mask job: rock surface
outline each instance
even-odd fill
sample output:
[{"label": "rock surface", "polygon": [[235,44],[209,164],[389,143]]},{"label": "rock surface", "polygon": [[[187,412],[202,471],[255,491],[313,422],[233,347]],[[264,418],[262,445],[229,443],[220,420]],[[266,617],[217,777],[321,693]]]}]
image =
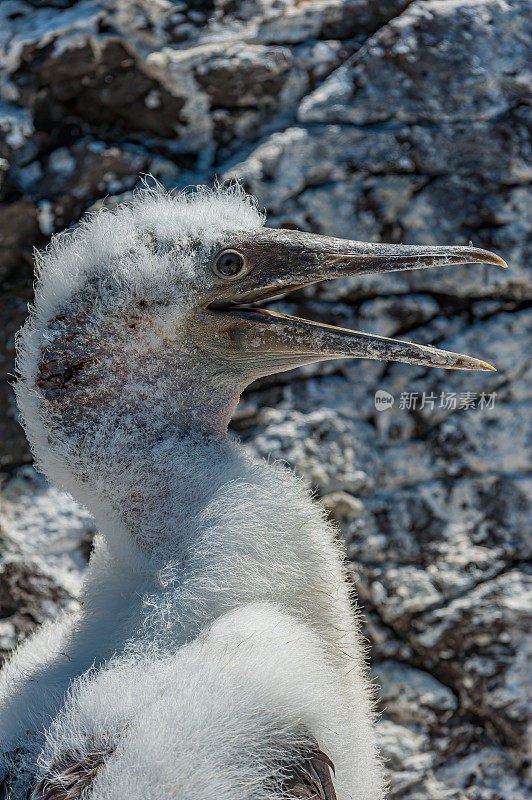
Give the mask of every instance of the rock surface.
[{"label": "rock surface", "polygon": [[[0,361],[3,377],[13,373],[13,338],[31,295],[31,251],[88,209],[126,197],[145,171],[170,187],[236,176],[269,212],[269,223],[372,241],[472,244],[501,252],[510,264],[508,271],[482,265],[343,280],[302,290],[278,307],[311,318],[469,353],[496,363],[498,373],[454,373],[369,361],[333,362],[262,380],[247,391],[233,422],[234,431],[254,453],[287,460],[303,476],[342,528],[372,647],[372,667],[382,690],[380,734],[390,773],[391,796],[403,800],[518,800],[527,796],[531,708],[526,694],[532,667],[530,533],[530,341],[530,196],[529,73],[530,19],[524,0],[305,0],[199,0],[193,3],[141,0],[80,0],[74,3],[7,0],[0,6],[0,280],[2,284]],[[0,654],[61,608],[74,606],[93,534],[90,517],[23,465],[30,460],[7,383],[0,386],[0,467],[6,471],[0,516]],[[376,391],[388,404],[375,407]]]}]

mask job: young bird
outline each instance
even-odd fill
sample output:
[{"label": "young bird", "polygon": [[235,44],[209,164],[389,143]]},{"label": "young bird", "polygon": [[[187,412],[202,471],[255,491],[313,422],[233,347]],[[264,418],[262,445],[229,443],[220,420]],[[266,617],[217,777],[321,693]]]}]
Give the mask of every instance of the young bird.
[{"label": "young bird", "polygon": [[385,787],[373,729],[372,693],[366,673],[365,652],[335,532],[299,481],[285,466],[255,461],[225,435],[242,390],[256,378],[324,359],[366,357],[458,369],[491,369],[487,364],[467,356],[303,320],[259,307],[272,297],[329,278],[482,261],[505,265],[495,254],[469,247],[420,247],[358,243],[296,231],[267,229],[254,201],[236,186],[171,195],[160,189],[140,191],[130,203],[89,216],[75,230],[56,237],[38,262],[35,304],[18,338],[18,403],[37,464],[50,481],[68,491],[93,513],[99,529],[76,614],[64,614],[21,645],[0,672],[0,798],[43,800],[267,800],[297,798],[329,800],[380,800]]}]

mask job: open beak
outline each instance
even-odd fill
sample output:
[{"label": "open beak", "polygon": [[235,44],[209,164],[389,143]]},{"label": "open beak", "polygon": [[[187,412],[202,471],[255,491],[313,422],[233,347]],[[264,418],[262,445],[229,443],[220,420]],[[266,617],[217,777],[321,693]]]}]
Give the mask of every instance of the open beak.
[{"label": "open beak", "polygon": [[492,252],[472,247],[442,247],[376,244],[369,244],[288,230],[263,229],[230,245],[244,256],[249,270],[243,279],[225,288],[219,301],[210,304],[209,311],[231,317],[232,323],[231,339],[240,352],[258,357],[257,348],[269,362],[268,371],[274,372],[315,361],[349,357],[358,357],[395,361],[449,369],[478,370],[495,370],[492,366],[479,359],[430,347],[323,324],[261,308],[260,304],[310,284],[334,278],[481,262],[507,267],[504,260]]}]

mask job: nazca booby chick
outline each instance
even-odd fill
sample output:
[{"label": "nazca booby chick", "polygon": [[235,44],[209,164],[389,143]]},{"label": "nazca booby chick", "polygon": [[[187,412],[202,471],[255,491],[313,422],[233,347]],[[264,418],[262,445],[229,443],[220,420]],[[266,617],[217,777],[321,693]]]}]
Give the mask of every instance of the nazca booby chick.
[{"label": "nazca booby chick", "polygon": [[52,482],[70,492],[93,513],[99,529],[81,595],[80,610],[46,625],[17,649],[0,674],[0,777],[5,798],[44,800],[266,800],[296,798],[378,800],[385,790],[372,721],[372,696],[364,662],[365,648],[353,610],[336,533],[299,481],[285,466],[256,462],[225,434],[242,390],[256,378],[324,359],[365,357],[460,369],[490,369],[488,364],[466,356],[302,320],[258,307],[276,295],[328,278],[481,261],[504,264],[495,254],[469,247],[422,247],[365,244],[294,231],[268,229],[253,200],[235,186],[173,195],[158,189],[140,191],[130,203],[88,217],[73,231],[56,237],[38,262],[35,305],[18,338],[18,402],[38,466]]}]

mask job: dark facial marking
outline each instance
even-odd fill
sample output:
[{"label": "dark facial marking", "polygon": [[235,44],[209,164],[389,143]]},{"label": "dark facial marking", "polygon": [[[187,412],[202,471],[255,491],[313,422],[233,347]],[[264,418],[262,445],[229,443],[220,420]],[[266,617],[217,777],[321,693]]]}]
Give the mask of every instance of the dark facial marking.
[{"label": "dark facial marking", "polygon": [[74,361],[70,361],[66,358],[61,358],[61,354],[51,353],[48,348],[43,348],[41,359],[39,366],[39,376],[37,379],[36,384],[43,392],[49,400],[60,397],[67,384],[77,380],[84,367],[92,360],[88,358]]}]

